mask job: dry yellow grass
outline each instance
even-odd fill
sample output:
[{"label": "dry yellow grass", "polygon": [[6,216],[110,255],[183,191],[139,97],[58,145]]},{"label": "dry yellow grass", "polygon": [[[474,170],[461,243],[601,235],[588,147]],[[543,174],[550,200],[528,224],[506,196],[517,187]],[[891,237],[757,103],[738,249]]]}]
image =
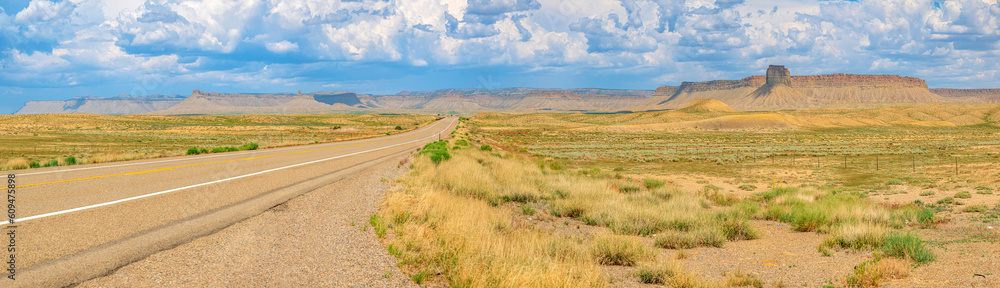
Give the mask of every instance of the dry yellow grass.
[{"label": "dry yellow grass", "polygon": [[863,263],[855,268],[854,274],[847,277],[845,281],[848,287],[879,287],[888,279],[901,279],[909,276],[910,271],[913,265],[911,261],[892,258],[882,258],[876,261]]},{"label": "dry yellow grass", "polygon": [[706,281],[699,277],[685,270],[680,262],[674,261],[658,261],[656,262],[645,262],[640,264],[635,274],[639,279],[641,283],[663,285],[670,287],[706,288],[727,287],[719,283]]},{"label": "dry yellow grass", "polygon": [[855,249],[862,249],[870,247],[876,247],[882,244],[889,229],[883,225],[867,222],[849,222],[838,226],[834,227],[824,242],[824,246],[836,246]]},{"label": "dry yellow grass", "polygon": [[90,156],[83,158],[82,163],[100,163],[132,160],[148,158],[155,158],[161,155],[155,155],[139,153],[129,152],[124,152],[122,153],[102,153]]},{"label": "dry yellow grass", "polygon": [[[25,158],[30,162],[48,163],[54,160],[62,162],[65,157],[77,157],[77,163],[96,163],[168,156],[185,155],[186,150],[193,146],[209,149],[221,146],[238,146],[254,142],[263,148],[330,142],[364,138],[407,131],[434,120],[436,116],[426,115],[353,115],[331,114],[305,115],[225,115],[203,116],[104,115],[82,114],[37,114],[33,115],[0,115],[0,133],[5,139],[4,149],[0,149],[0,164],[15,158]],[[403,130],[395,130],[396,125]]]},{"label": "dry yellow grass", "polygon": [[[496,191],[482,190],[472,193],[458,194],[449,188],[434,185],[433,180],[452,170],[442,169],[422,157],[414,161],[415,171],[404,180],[409,186],[405,191],[391,194],[386,200],[382,213],[395,235],[389,242],[390,252],[401,258],[402,262],[413,266],[420,271],[443,274],[452,286],[479,287],[605,287],[607,282],[588,247],[571,238],[556,236],[512,223],[511,212],[496,208],[477,198]],[[460,154],[448,161],[460,168],[473,169],[481,164],[464,158],[469,156]]]},{"label": "dry yellow grass", "polygon": [[3,166],[5,170],[10,170],[25,169],[29,168],[29,163],[26,159],[22,158],[15,158],[6,162]]}]

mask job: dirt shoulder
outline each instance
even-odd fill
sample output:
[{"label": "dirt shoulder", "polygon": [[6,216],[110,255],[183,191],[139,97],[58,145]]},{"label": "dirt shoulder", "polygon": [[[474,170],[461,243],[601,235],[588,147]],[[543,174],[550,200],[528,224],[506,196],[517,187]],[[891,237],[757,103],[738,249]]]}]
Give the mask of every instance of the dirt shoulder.
[{"label": "dirt shoulder", "polygon": [[396,259],[387,253],[367,223],[371,214],[377,211],[378,203],[390,187],[392,180],[404,174],[408,168],[397,165],[403,156],[390,158],[378,164],[277,206],[264,213],[230,226],[216,233],[152,255],[145,259],[122,267],[112,274],[82,283],[79,287],[279,287],[300,286],[323,287],[404,287],[417,286],[396,267]]}]

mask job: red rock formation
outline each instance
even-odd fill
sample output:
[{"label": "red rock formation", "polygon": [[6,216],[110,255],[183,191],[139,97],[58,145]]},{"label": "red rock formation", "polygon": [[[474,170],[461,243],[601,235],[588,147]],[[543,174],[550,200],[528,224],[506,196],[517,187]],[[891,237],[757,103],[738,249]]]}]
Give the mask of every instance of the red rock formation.
[{"label": "red rock formation", "polygon": [[868,103],[928,102],[940,102],[945,100],[929,91],[925,82],[918,78],[893,75],[859,75],[838,73],[825,75],[791,76],[789,69],[779,65],[770,65],[764,76],[752,76],[737,80],[719,80],[703,82],[683,82],[673,95],[649,107],[648,110],[677,109],[696,99],[709,98],[717,99],[737,109],[748,110],[791,109],[810,108],[834,105],[864,106]]},{"label": "red rock formation", "polygon": [[781,65],[770,65],[766,72],[766,85],[785,85],[792,86],[792,82],[789,70]]}]

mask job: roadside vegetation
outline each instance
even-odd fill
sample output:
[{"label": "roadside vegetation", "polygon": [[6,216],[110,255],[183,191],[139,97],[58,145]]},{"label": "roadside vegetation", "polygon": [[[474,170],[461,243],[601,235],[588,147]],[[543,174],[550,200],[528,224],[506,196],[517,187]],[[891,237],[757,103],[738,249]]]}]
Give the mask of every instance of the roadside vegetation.
[{"label": "roadside vegetation", "polygon": [[[856,265],[852,272],[821,283],[832,287],[878,287],[891,279],[907,278],[913,269],[936,264],[942,242],[926,240],[925,232],[955,220],[945,215],[965,213],[986,223],[996,223],[992,205],[975,203],[993,192],[999,171],[958,170],[967,175],[944,175],[952,167],[916,160],[903,167],[908,152],[930,153],[938,142],[923,142],[876,161],[877,153],[854,151],[847,165],[862,167],[861,172],[842,168],[843,162],[834,162],[858,137],[868,137],[860,144],[889,149],[875,144],[902,131],[891,127],[832,130],[823,133],[796,131],[776,133],[730,132],[665,133],[617,132],[580,132],[579,126],[564,121],[593,122],[608,115],[556,115],[559,121],[525,122],[527,116],[490,114],[483,120],[479,116],[464,120],[451,139],[428,144],[411,163],[412,173],[401,180],[402,190],[389,195],[373,226],[389,250],[414,277],[457,287],[601,287],[624,281],[680,287],[783,287],[784,282],[769,282],[759,274],[740,270],[695,272],[684,269],[690,250],[725,248],[732,243],[762,238],[759,226],[774,222],[792,231],[822,236],[813,250],[794,253],[815,253],[819,258],[861,254],[870,255]],[[969,142],[945,145],[951,150],[978,144],[978,156],[961,159],[967,168],[1000,158],[1000,144],[977,132],[995,128],[928,129],[937,136]],[[716,155],[734,152],[747,156],[738,161],[724,161],[695,155]],[[678,175],[708,180],[674,183]],[[889,197],[921,197],[901,203],[886,201]],[[755,144],[774,149],[753,157]],[[608,267],[626,267],[627,276],[610,272]],[[982,182],[971,174],[990,173]],[[669,157],[645,158],[659,152]]]},{"label": "roadside vegetation", "polygon": [[0,150],[0,170],[10,170],[80,164],[97,163],[207,153],[214,153],[340,141],[373,137],[412,130],[431,122],[438,117],[426,115],[360,115],[332,114],[300,115],[220,115],[172,116],[63,114],[43,114],[39,115],[0,115],[0,131],[5,142]]}]

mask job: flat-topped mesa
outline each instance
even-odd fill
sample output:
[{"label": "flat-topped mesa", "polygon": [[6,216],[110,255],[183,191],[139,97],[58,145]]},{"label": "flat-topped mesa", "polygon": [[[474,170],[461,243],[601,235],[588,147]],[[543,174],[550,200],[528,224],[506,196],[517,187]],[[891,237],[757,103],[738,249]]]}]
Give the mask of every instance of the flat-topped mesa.
[{"label": "flat-topped mesa", "polygon": [[766,85],[783,85],[792,86],[791,76],[789,70],[782,65],[770,65],[766,71]]}]

